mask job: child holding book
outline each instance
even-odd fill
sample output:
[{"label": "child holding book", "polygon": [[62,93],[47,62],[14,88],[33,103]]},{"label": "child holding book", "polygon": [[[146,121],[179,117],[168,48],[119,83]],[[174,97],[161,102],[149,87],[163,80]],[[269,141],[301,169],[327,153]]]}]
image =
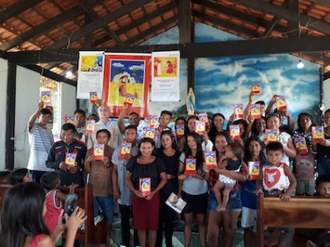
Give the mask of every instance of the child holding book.
[{"label": "child holding book", "polygon": [[[262,172],[259,173],[257,184],[257,189],[256,194],[263,193],[267,196],[279,197],[283,201],[289,201],[292,193],[296,186],[296,180],[289,166],[281,161],[283,157],[284,153],[283,145],[279,142],[270,142],[266,147],[266,155],[269,163],[264,165],[262,168]],[[281,234],[281,229],[277,228],[269,235],[269,238],[265,239],[265,245],[270,246],[276,245],[278,243],[280,234]]]},{"label": "child holding book", "polygon": [[103,153],[103,157],[97,157],[100,155],[95,155],[95,151],[93,147],[87,151],[86,158],[84,166],[85,168],[85,172],[90,174],[89,177],[89,183],[93,185],[93,199],[94,217],[98,217],[99,209],[100,207],[102,211],[101,220],[103,216],[107,219],[108,223],[108,233],[111,237],[111,231],[113,222],[114,214],[114,210],[113,191],[111,178],[112,170],[112,164],[111,160],[114,150],[113,148],[108,145],[109,141],[111,137],[111,133],[106,129],[97,130],[96,137],[97,144],[104,145]]},{"label": "child holding book", "polygon": [[[123,155],[121,153],[123,143],[116,148],[112,156],[113,169],[112,174],[113,192],[115,199],[117,199],[120,212],[121,222],[121,235],[122,241],[121,245],[126,247],[130,246],[130,218],[132,207],[132,193],[130,189],[125,182],[125,178],[127,173],[126,166],[131,157],[138,155],[138,147],[136,143],[137,135],[137,127],[134,125],[129,125],[125,127],[124,135],[126,143],[131,144],[130,152]],[[138,246],[139,244],[136,230],[134,230],[134,245]]]},{"label": "child holding book", "polygon": [[[239,172],[242,165],[243,150],[240,144],[235,142],[229,144],[225,147],[225,151],[224,156],[221,157],[219,161],[220,165],[220,168],[226,169],[233,172]],[[229,194],[232,189],[236,184],[236,181],[222,174],[219,174],[219,179],[214,186],[214,191],[218,204],[217,211],[225,211],[229,198]],[[220,190],[223,189],[223,200],[221,200],[221,195]]]}]

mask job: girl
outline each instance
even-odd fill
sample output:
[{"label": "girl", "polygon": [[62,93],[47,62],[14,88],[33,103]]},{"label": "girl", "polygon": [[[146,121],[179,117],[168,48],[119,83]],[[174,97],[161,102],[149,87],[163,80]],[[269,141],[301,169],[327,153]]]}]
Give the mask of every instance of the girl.
[{"label": "girl", "polygon": [[[159,211],[160,201],[159,192],[165,185],[167,181],[166,172],[166,168],[162,160],[153,153],[155,145],[153,140],[149,138],[143,138],[139,144],[139,153],[137,157],[132,157],[129,161],[126,167],[128,171],[125,180],[127,185],[132,191],[133,216],[134,228],[138,230],[138,236],[141,247],[146,247],[146,233],[148,230],[149,242],[149,246],[154,247],[156,243],[156,235],[159,224],[158,220],[159,216]],[[144,196],[139,192],[140,182],[140,178],[150,178],[150,185],[151,191],[150,195]]]},{"label": "girl", "polygon": [[[231,143],[226,146],[225,149],[224,155],[220,158],[219,163],[219,168],[234,172],[239,172],[242,164],[243,152],[240,144],[236,143]],[[218,204],[217,211],[225,211],[229,198],[229,194],[231,190],[235,185],[236,181],[227,177],[226,175],[219,174],[219,178],[214,187],[214,191]],[[221,201],[221,197],[220,190],[223,189],[223,201]]]},{"label": "girl", "polygon": [[29,182],[30,181],[30,177],[29,172],[27,168],[17,168],[13,170],[12,170],[10,174],[10,181],[11,185],[15,185],[21,183]]},{"label": "girl", "polygon": [[[28,182],[11,187],[7,192],[3,200],[3,206],[1,214],[1,218],[0,247],[20,247],[24,246],[39,247],[54,247],[54,244],[65,229],[65,225],[62,224],[62,214],[60,219],[58,222],[58,226],[53,235],[54,239],[52,237],[47,227],[44,222],[43,217],[46,212],[45,199],[45,194],[44,190],[39,184]],[[85,211],[77,207],[69,219],[67,215],[65,216],[67,229],[67,234],[65,247],[73,247],[75,236],[80,225],[86,220]]]},{"label": "girl", "polygon": [[247,138],[256,136],[261,140],[259,141],[264,141],[265,138],[266,120],[262,115],[260,119],[254,119],[253,117],[249,116],[249,123],[246,130],[245,135]]},{"label": "girl", "polygon": [[[207,182],[209,178],[202,169],[203,163],[203,159],[202,138],[198,134],[194,132],[190,132],[187,136],[187,145],[185,151],[181,154],[180,158],[178,178],[180,180],[179,184],[179,188],[178,197],[182,195],[182,199],[187,202],[186,206],[183,210],[185,222],[184,229],[184,238],[185,246],[190,246],[190,240],[192,228],[193,220],[193,216],[196,215],[199,231],[200,242],[202,247],[205,247],[206,243],[206,219],[207,203],[208,191]],[[196,158],[196,174],[192,175],[184,174],[186,161],[186,158]]]},{"label": "girl", "polygon": [[178,117],[175,122],[175,126],[174,128],[176,132],[176,139],[178,144],[180,143],[180,139],[183,137],[185,136],[178,136],[177,133],[177,125],[184,125],[184,133],[185,135],[188,131],[187,127],[187,123],[184,117]]},{"label": "girl", "polygon": [[161,134],[161,148],[157,150],[157,154],[163,161],[166,167],[166,172],[167,182],[160,192],[160,205],[159,224],[159,228],[157,232],[157,241],[156,246],[162,246],[163,230],[165,231],[165,239],[166,247],[172,247],[173,224],[176,213],[172,209],[165,205],[166,200],[167,200],[171,193],[177,194],[178,190],[178,182],[177,175],[178,171],[179,163],[180,152],[177,151],[177,145],[172,131],[168,130],[164,130]]},{"label": "girl", "polygon": [[219,113],[215,113],[212,117],[212,121],[211,128],[209,134],[209,138],[213,144],[215,141],[216,132],[217,133],[223,131],[223,127],[225,120],[225,118],[223,114]]}]

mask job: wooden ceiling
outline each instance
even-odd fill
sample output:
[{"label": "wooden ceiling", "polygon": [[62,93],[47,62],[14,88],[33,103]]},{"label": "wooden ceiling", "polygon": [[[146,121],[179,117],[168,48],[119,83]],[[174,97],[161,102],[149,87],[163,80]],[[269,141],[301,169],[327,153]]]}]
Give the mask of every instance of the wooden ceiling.
[{"label": "wooden ceiling", "polygon": [[[10,54],[10,52],[43,50],[86,49],[135,46],[178,25],[180,13],[188,10],[179,10],[180,2],[185,0],[51,0],[0,0],[0,50],[1,54]],[[274,38],[288,39],[293,37],[326,36],[330,35],[330,0],[190,0],[190,7],[191,19],[195,22],[203,23],[247,39],[257,40],[261,39]],[[292,53],[324,66],[325,71],[330,70],[330,55],[327,50],[318,52],[300,53]],[[64,75],[66,71],[70,69],[76,70],[77,64],[72,62],[65,62],[61,63],[39,63],[38,65],[57,74]],[[75,74],[71,79],[75,80]]]}]

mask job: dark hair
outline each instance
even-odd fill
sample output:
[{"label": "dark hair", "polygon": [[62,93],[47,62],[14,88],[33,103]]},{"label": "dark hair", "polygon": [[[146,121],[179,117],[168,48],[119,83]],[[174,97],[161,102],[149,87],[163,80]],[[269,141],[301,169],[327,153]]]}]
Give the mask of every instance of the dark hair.
[{"label": "dark hair", "polygon": [[242,119],[238,119],[234,121],[233,120],[232,125],[236,125],[243,124],[245,131],[244,133],[240,133],[241,136],[244,136],[245,133],[248,125],[247,124],[246,120]]},{"label": "dark hair", "polygon": [[[165,130],[164,130],[161,132],[160,139],[162,139],[163,135],[169,135],[172,141],[172,148],[175,150],[179,149],[178,148],[177,141],[176,143],[175,137],[172,131],[168,129],[167,129]],[[163,150],[163,146],[161,143],[161,147]]]},{"label": "dark hair", "polygon": [[237,142],[232,142],[234,143],[230,143],[226,146],[230,148],[233,153],[238,159],[242,159],[244,156],[244,152],[242,147],[241,144],[240,144]]},{"label": "dark hair", "polygon": [[75,125],[74,125],[71,123],[65,123],[64,125],[63,123],[61,130],[64,131],[68,131],[70,130],[74,133],[78,132],[77,131]]},{"label": "dark hair", "polygon": [[85,116],[85,111],[81,110],[82,109],[77,109],[76,111],[75,109],[74,115],[78,114],[76,113],[82,114],[85,118],[86,114]]},{"label": "dark hair", "polygon": [[140,117],[138,113],[133,111],[129,113],[129,116],[134,115],[138,115],[136,116]]},{"label": "dark hair", "polygon": [[315,122],[314,122],[313,118],[310,114],[306,112],[303,112],[299,114],[297,119],[298,129],[296,129],[297,132],[302,133],[303,133],[303,129],[301,125],[300,124],[301,118],[305,116],[309,118],[311,120],[312,124],[311,126],[316,126]]},{"label": "dark hair", "polygon": [[26,168],[17,168],[13,170],[12,170],[10,174],[10,182],[13,186],[14,185],[18,184],[23,183],[24,176],[25,177],[28,173],[28,169]]},{"label": "dark hair", "polygon": [[2,228],[0,234],[1,246],[10,247],[23,247],[27,236],[35,236],[39,234],[50,235],[49,231],[43,220],[43,209],[45,198],[45,191],[40,185],[32,182],[19,184],[10,188],[6,193],[3,200],[3,205],[1,215],[1,226]]},{"label": "dark hair", "polygon": [[265,105],[265,102],[263,101],[257,101],[255,104]]},{"label": "dark hair", "polygon": [[190,132],[188,125],[188,122],[192,119],[194,119],[198,121],[199,119],[199,117],[195,115],[190,115],[187,119],[186,123],[187,121],[187,128],[188,130],[186,134],[187,136],[188,132]]},{"label": "dark hair", "polygon": [[129,125],[125,127],[125,131],[129,129],[132,129],[136,131],[137,133],[137,126],[131,125]]},{"label": "dark hair", "polygon": [[101,129],[97,131],[96,134],[96,139],[98,135],[98,134],[102,132],[106,133],[109,139],[111,136],[110,130],[109,132],[107,129]]},{"label": "dark hair", "polygon": [[315,181],[316,188],[317,187],[319,187],[317,186],[321,183],[330,183],[330,176],[328,175],[321,175],[317,177]]},{"label": "dark hair", "polygon": [[163,110],[163,112],[162,110],[160,116],[165,115],[163,114],[168,115],[171,117],[172,117],[172,112],[167,110]]},{"label": "dark hair", "polygon": [[279,142],[270,142],[266,147],[266,154],[270,151],[282,151],[280,152],[284,153],[283,145]]},{"label": "dark hair", "polygon": [[186,119],[183,117],[178,117],[177,119],[176,117],[174,129],[176,130],[177,123],[179,120],[183,120],[184,122],[184,133],[186,134],[188,132],[187,123]]},{"label": "dark hair", "polygon": [[330,108],[328,109],[324,112],[324,115],[330,112]]},{"label": "dark hair", "polygon": [[256,126],[256,122],[259,121],[264,120],[266,124],[266,118],[263,116],[261,116],[260,119],[255,119],[252,125],[251,131],[253,135],[257,135],[256,136],[260,134],[257,130],[255,124]]},{"label": "dark hair", "polygon": [[40,115],[50,115],[51,117],[52,114],[50,110],[46,108],[44,108],[40,111]]},{"label": "dark hair", "polygon": [[192,155],[192,152],[190,148],[189,149],[188,141],[188,137],[191,136],[195,141],[197,145],[196,161],[196,165],[197,169],[201,168],[203,164],[203,158],[202,142],[202,137],[198,134],[195,132],[189,132],[186,137],[186,144],[188,145],[185,145],[185,150],[184,152],[187,159],[188,157],[188,156]]},{"label": "dark hair", "polygon": [[10,182],[10,171],[8,170],[4,170],[0,171],[0,185],[3,184],[9,184]]},{"label": "dark hair", "polygon": [[45,190],[49,191],[55,189],[57,185],[60,178],[57,172],[46,172],[40,179],[40,183],[43,187]]},{"label": "dark hair", "polygon": [[266,116],[266,120],[267,122],[269,118],[274,117],[274,116],[278,118],[281,123],[281,117],[279,113],[273,112],[275,113],[271,113]]},{"label": "dark hair", "polygon": [[[142,138],[139,142],[138,145],[139,153],[138,151],[138,156],[141,156],[142,154],[140,150],[142,143],[150,143],[154,148],[155,146],[155,142],[150,138],[144,137],[146,138]],[[155,148],[152,153],[154,156],[155,154]]]},{"label": "dark hair", "polygon": [[265,155],[263,151],[264,146],[262,141],[261,141],[259,137],[255,136],[251,137],[245,142],[245,160],[247,161],[251,160],[252,156],[251,158],[251,154],[248,149],[248,148],[251,142],[254,141],[258,142],[261,148],[261,151],[259,153],[259,161],[261,162],[265,160],[266,159]]},{"label": "dark hair", "polygon": [[213,113],[212,119],[212,123],[209,134],[208,134],[211,141],[214,143],[216,134],[218,132],[214,124],[214,121],[215,117],[220,116],[225,122],[225,116],[221,113],[215,113],[214,115]]},{"label": "dark hair", "polygon": [[216,154],[219,158],[220,154],[219,152],[216,148],[216,144],[215,146],[216,138],[219,136],[223,136],[226,140],[228,146],[229,143],[233,143],[233,141],[229,134],[227,133],[229,132],[223,131],[219,131],[221,132],[217,132],[215,135],[214,142],[213,150],[216,151]]},{"label": "dark hair", "polygon": [[89,115],[88,118],[89,119],[92,117],[96,118],[95,119],[95,121],[98,121],[99,119],[99,117],[97,116],[98,115],[93,113]]}]

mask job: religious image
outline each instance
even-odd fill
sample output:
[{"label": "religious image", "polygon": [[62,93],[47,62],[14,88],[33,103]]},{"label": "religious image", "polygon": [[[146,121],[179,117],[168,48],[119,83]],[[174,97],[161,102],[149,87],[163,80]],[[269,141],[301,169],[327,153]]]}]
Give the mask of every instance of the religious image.
[{"label": "religious image", "polygon": [[177,57],[155,57],[153,58],[154,70],[154,77],[176,77],[178,72],[177,69]]}]

